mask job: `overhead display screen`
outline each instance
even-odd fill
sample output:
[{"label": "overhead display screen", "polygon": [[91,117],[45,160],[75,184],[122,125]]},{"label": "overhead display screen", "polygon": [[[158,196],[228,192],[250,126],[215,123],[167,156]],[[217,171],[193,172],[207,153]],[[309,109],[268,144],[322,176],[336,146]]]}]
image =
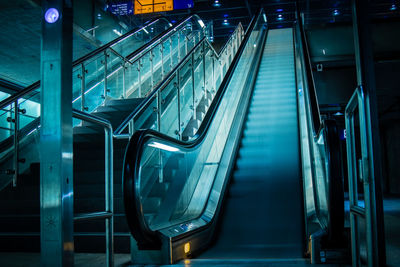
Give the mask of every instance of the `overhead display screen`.
[{"label": "overhead display screen", "polygon": [[134,14],[143,14],[148,13],[161,12],[170,11],[178,9],[184,9],[193,8],[194,3],[193,0],[135,0],[134,3]]},{"label": "overhead display screen", "polygon": [[140,14],[158,12],[172,11],[173,9],[173,0],[135,0],[134,5],[134,14]]}]

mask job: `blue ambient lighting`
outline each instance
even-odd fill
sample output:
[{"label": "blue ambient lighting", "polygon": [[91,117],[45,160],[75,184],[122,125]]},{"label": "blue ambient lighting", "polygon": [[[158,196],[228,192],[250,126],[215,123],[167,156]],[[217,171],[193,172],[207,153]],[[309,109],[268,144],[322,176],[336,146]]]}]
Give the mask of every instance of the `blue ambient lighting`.
[{"label": "blue ambient lighting", "polygon": [[338,9],[336,9],[333,11],[333,15],[336,16],[340,15],[340,13]]},{"label": "blue ambient lighting", "polygon": [[390,10],[393,11],[397,10],[397,8],[396,4],[392,4]]},{"label": "blue ambient lighting", "polygon": [[220,4],[219,0],[215,0],[212,5],[212,6],[216,7],[220,7],[221,6],[221,2]]},{"label": "blue ambient lighting", "polygon": [[45,13],[45,18],[46,22],[51,23],[51,24],[56,22],[59,18],[59,13],[57,9],[53,8],[49,8]]},{"label": "blue ambient lighting", "polygon": [[277,9],[276,12],[283,12],[283,9]]}]

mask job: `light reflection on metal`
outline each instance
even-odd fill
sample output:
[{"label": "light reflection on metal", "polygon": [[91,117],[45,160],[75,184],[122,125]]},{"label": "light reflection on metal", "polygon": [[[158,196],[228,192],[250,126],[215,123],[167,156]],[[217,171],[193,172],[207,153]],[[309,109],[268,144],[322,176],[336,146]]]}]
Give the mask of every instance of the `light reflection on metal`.
[{"label": "light reflection on metal", "polygon": [[153,142],[148,145],[148,146],[158,148],[162,150],[173,152],[176,152],[180,150],[178,148],[163,144],[162,144],[158,142]]}]

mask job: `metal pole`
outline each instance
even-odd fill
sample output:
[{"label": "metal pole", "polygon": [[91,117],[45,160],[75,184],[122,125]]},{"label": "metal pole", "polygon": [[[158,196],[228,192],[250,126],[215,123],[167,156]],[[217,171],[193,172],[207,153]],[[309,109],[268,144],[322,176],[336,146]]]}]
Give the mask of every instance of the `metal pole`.
[{"label": "metal pole", "polygon": [[149,57],[150,63],[151,80],[151,89],[148,91],[151,92],[153,90],[154,86],[154,71],[153,56],[153,50],[152,50],[148,53],[150,53]]},{"label": "metal pole", "polygon": [[177,89],[178,107],[178,130],[179,140],[182,140],[181,129],[181,110],[180,87],[180,78],[181,80],[180,74],[180,70],[178,70],[177,73]]},{"label": "metal pole", "polygon": [[126,92],[126,63],[125,60],[122,64],[123,72],[123,89],[122,98],[126,98],[127,97]]},{"label": "metal pole", "polygon": [[196,119],[195,104],[195,78],[194,57],[195,51],[193,51],[191,57],[191,67],[192,85],[192,102],[193,118]]},{"label": "metal pole", "polygon": [[164,44],[162,44],[160,45],[161,61],[161,80],[164,80]]},{"label": "metal pole", "polygon": [[86,110],[85,105],[85,92],[86,90],[85,85],[86,72],[83,62],[81,66],[82,71],[81,80],[81,111],[82,111]]},{"label": "metal pole", "polygon": [[170,70],[168,71],[172,71],[173,67],[173,53],[172,42],[172,38],[168,39],[170,40]]},{"label": "metal pole", "polygon": [[17,180],[19,172],[19,140],[18,136],[19,124],[19,110],[18,101],[17,99],[14,103],[14,140],[13,138],[14,144],[14,159],[13,157],[14,163],[14,171],[13,182],[13,186],[14,188],[17,184]]},{"label": "metal pole", "polygon": [[207,99],[207,95],[206,80],[206,58],[205,60],[206,55],[206,51],[205,42],[203,42],[202,47],[202,53],[203,69],[203,86],[204,94],[204,98]]},{"label": "metal pole", "polygon": [[178,61],[179,63],[181,59],[181,55],[180,51],[181,53],[180,48],[180,32],[177,33],[178,45]]},{"label": "metal pole", "polygon": [[108,62],[107,63],[108,59],[107,61],[108,54],[107,56],[107,51],[104,51],[104,88],[103,97],[105,100],[108,92],[107,85],[107,80],[108,72],[107,68]]},{"label": "metal pole", "polygon": [[[106,212],[113,214],[113,137],[113,133],[111,128],[105,128],[105,164],[106,162],[105,169],[105,206]],[[108,218],[107,217],[105,222],[106,232],[106,262],[107,266],[112,267],[114,264],[114,253],[113,255],[114,247],[114,216],[112,216]]]},{"label": "metal pole", "polygon": [[358,85],[363,87],[365,91],[366,124],[369,131],[367,134],[367,139],[369,153],[369,157],[368,161],[370,173],[368,187],[370,192],[369,199],[365,206],[370,205],[371,209],[370,219],[371,219],[371,229],[372,247],[370,248],[372,260],[374,266],[385,266],[386,262],[384,230],[383,205],[381,185],[382,181],[381,158],[379,130],[377,101],[374,65],[371,37],[371,30],[369,22],[368,9],[368,1],[357,0],[353,0],[352,4],[353,26]]},{"label": "metal pole", "polygon": [[41,158],[40,165],[40,196],[41,210],[40,214],[41,234],[41,266],[74,266],[73,213],[73,152],[72,119],[72,25],[73,18],[72,13],[72,1],[54,0],[44,0],[42,4],[42,21],[41,56],[41,120],[40,143]]},{"label": "metal pole", "polygon": [[138,80],[138,97],[140,98],[142,96],[141,89],[142,85],[141,84],[141,60],[140,58],[137,62]]}]

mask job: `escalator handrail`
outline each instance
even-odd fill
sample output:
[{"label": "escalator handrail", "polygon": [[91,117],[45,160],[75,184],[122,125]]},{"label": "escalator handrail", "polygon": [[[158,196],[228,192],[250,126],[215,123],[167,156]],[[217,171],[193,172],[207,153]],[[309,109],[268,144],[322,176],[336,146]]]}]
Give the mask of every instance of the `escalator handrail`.
[{"label": "escalator handrail", "polygon": [[[147,96],[145,100],[140,103],[133,111],[115,130],[114,135],[120,135],[124,129],[128,126],[130,121],[139,113],[144,109],[158,91],[163,89],[175,75],[176,71],[182,66],[182,62],[185,62],[188,57],[199,47],[203,41],[206,42],[213,52],[215,57],[220,58],[224,50],[222,48],[218,54],[205,36],[203,37],[191,50],[181,61],[177,66],[175,66],[173,70],[171,70],[167,77]],[[237,27],[243,28],[240,22]],[[232,35],[226,43],[230,43],[229,42],[233,35]],[[226,47],[226,44],[223,46]]]},{"label": "escalator handrail", "polygon": [[[236,67],[249,39],[250,35],[254,28],[258,19],[264,11],[261,9],[257,16],[253,17],[246,31],[240,46],[230,65],[224,78],[207,112],[203,121],[200,126],[194,139],[185,142],[176,139],[151,129],[142,130],[136,131],[130,140],[125,154],[123,174],[123,188],[125,211],[129,225],[134,225],[137,227],[135,233],[131,231],[135,238],[142,238],[137,242],[150,246],[153,244],[160,245],[159,236],[149,228],[145,220],[143,211],[141,207],[138,181],[142,150],[148,139],[152,138],[156,138],[166,143],[185,151],[193,149],[202,143],[210,127],[215,114],[216,113]],[[133,176],[127,177],[126,162],[134,162],[134,167],[128,171],[133,173]],[[131,147],[133,152],[131,155],[127,153]]]},{"label": "escalator handrail", "polygon": [[296,14],[297,19],[297,23],[299,27],[302,47],[303,57],[305,64],[308,88],[309,90],[310,106],[312,117],[312,124],[314,132],[314,137],[318,137],[320,135],[323,125],[321,122],[321,120],[318,102],[312,67],[309,49],[302,19],[300,15],[300,11],[298,8]]}]

